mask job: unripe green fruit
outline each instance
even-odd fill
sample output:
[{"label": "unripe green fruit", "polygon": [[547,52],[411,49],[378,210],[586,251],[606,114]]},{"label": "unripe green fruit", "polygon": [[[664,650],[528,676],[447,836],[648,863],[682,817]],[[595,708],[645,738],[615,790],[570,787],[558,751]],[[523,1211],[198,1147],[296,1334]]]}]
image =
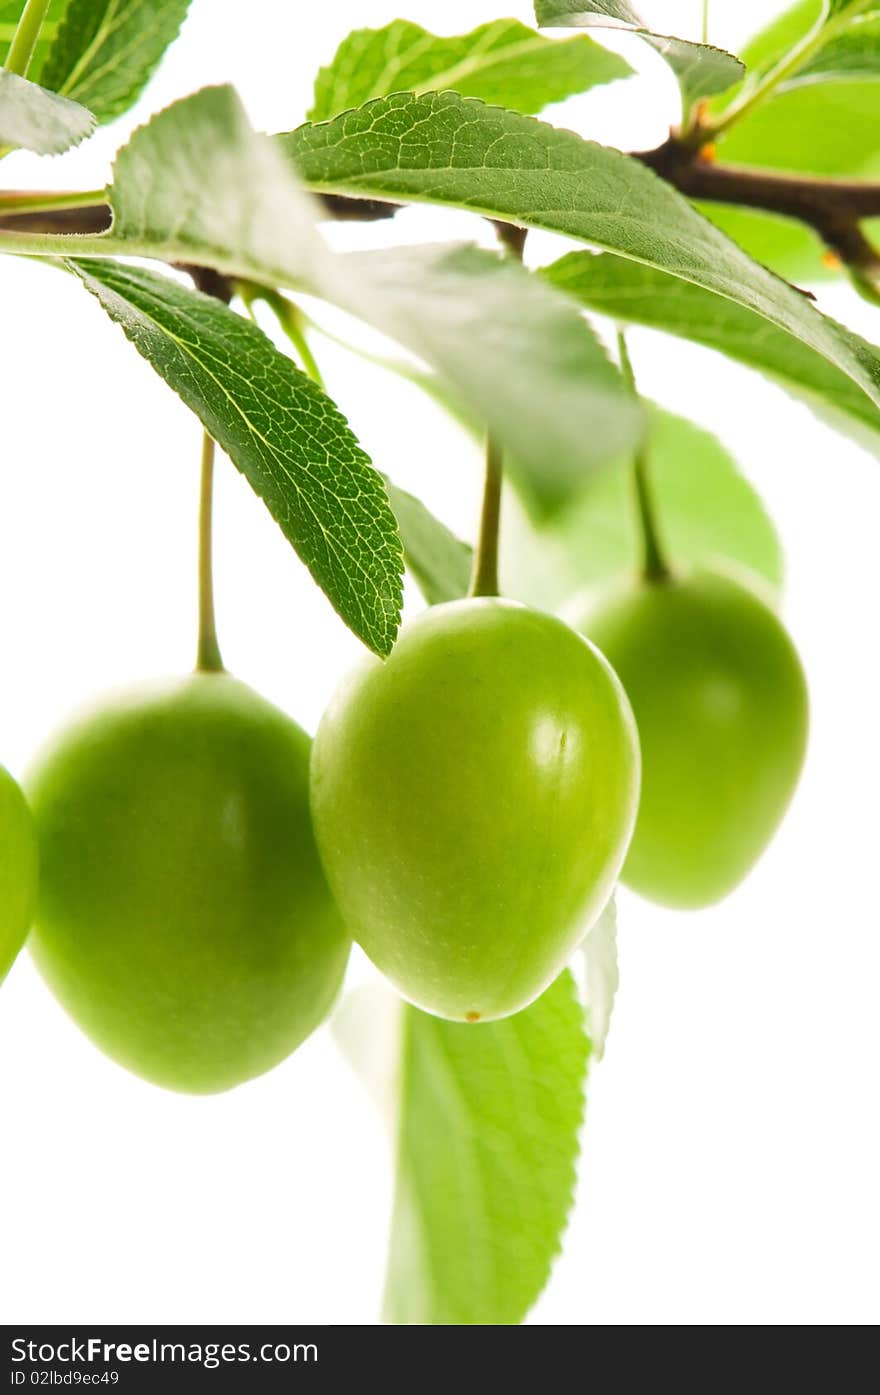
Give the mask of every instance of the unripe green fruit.
[{"label": "unripe green fruit", "polygon": [[5,978],[25,940],[31,925],[37,886],[37,843],[32,817],[20,787],[4,768],[0,766],[0,984]]},{"label": "unripe green fruit", "polygon": [[356,940],[401,992],[419,1006],[445,1018],[472,1021],[504,1017],[529,1004],[559,972],[609,897],[628,845],[637,807],[639,756],[632,714],[616,676],[595,650],[559,620],[506,601],[481,599],[435,607],[406,628],[387,662],[369,658],[344,683],[329,706],[315,739],[312,763],[312,805],[318,842],[332,888]]},{"label": "unripe green fruit", "polygon": [[797,783],[805,754],[808,723],[807,688],[798,655],[780,620],[748,578],[713,570],[701,570],[653,583],[627,582],[606,595],[587,615],[581,626],[614,666],[633,705],[644,761],[639,819],[621,879],[651,900],[676,907],[701,907],[721,899],[742,880],[767,845],[782,818]]},{"label": "unripe green fruit", "polygon": [[270,1069],[295,1049],[324,1018],[338,991],[349,954],[349,940],[328,890],[314,843],[308,803],[309,739],[290,719],[250,689],[226,674],[197,674],[115,696],[62,733],[44,755],[29,783],[43,866],[32,948],[37,965],[57,997],[88,1036],[116,1061],[159,1085],[200,1094],[223,1090]]}]

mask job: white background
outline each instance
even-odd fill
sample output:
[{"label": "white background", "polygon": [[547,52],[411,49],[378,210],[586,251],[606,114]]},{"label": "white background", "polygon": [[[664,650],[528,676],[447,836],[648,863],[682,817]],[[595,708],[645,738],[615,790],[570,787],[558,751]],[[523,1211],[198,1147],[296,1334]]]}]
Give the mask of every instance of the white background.
[{"label": "white background", "polygon": [[[606,1059],[592,1077],[579,1199],[562,1258],[532,1320],[557,1324],[860,1323],[878,1319],[878,984],[877,787],[880,768],[878,636],[880,477],[876,462],[756,376],[704,351],[637,331],[631,345],[644,391],[718,431],[763,493],[788,551],[787,615],[808,669],[814,710],[808,770],[784,829],[749,882],[720,908],[697,915],[664,913],[625,894],[620,901],[622,983]],[[325,1029],[272,1075],[219,1098],[178,1098],[134,1079],[99,1055],[62,1014],[22,955],[0,996],[0,1321],[374,1322],[379,1304],[391,1173],[380,1124]],[[76,702],[111,685],[190,665],[194,624],[194,531],[199,431],[193,419],[77,285],[47,267],[4,259],[0,266],[2,418],[0,496],[0,757],[19,775],[44,736]],[[150,111],[210,81],[234,81],[258,128],[287,129],[303,119],[313,74],[350,27],[406,16],[448,34],[508,13],[529,20],[530,5],[499,0],[336,0],[333,5],[195,0],[185,31],[137,111],[61,161],[11,156],[0,171],[5,185],[101,186],[115,148]],[[328,694],[360,647],[330,610],[247,485],[225,464],[218,499],[218,603],[227,664],[313,730]],[[478,488],[473,448],[418,393],[331,351],[324,356],[331,388],[376,461],[461,531],[472,529]],[[550,118],[627,149],[657,143],[675,114],[675,88],[660,61],[629,39],[617,40],[644,77],[573,102]],[[421,210],[361,239],[483,236],[473,219]],[[768,14],[766,4],[716,2],[712,38],[734,47]],[[880,317],[841,287],[821,292],[823,306],[880,340]],[[681,32],[696,33],[696,5],[667,1],[643,9]],[[532,258],[547,260],[559,249],[552,239],[532,238]]]}]

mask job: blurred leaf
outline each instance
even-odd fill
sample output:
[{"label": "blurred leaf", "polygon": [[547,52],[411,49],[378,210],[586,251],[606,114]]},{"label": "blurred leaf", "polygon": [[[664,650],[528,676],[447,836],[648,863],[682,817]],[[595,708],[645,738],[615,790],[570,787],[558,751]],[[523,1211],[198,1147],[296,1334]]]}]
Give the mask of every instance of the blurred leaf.
[{"label": "blurred leaf", "polygon": [[[583,304],[622,323],[637,323],[677,335],[718,351],[774,379],[791,394],[804,401],[822,418],[880,456],[880,412],[848,375],[804,343],[779,330],[743,306],[655,270],[606,255],[573,252],[544,270],[553,283],[578,298]],[[867,363],[877,361],[880,350],[842,326],[836,328],[848,341],[852,352]]]},{"label": "blurred leaf", "polygon": [[396,20],[383,28],[355,30],[345,38],[330,65],[321,69],[316,80],[314,102],[308,120],[322,121],[378,97],[402,90],[420,92],[449,89],[522,112],[536,113],[549,104],[632,73],[628,63],[581,36],[561,41],[548,40],[514,19],[498,19],[460,37],[438,37],[410,21]]},{"label": "blurred leaf", "polygon": [[331,1017],[331,1029],[337,1045],[376,1108],[391,1140],[395,1140],[397,1127],[401,1040],[405,1003],[382,979],[377,979],[346,993]]},{"label": "blurred leaf", "polygon": [[[485,427],[450,384],[431,371],[402,358],[369,352],[331,334],[323,327],[318,326],[320,332],[351,353],[412,383],[464,429],[483,454],[485,443]],[[579,497],[585,483],[584,476],[559,477],[556,472],[548,472],[549,477],[536,482],[533,471],[519,460],[515,451],[507,450],[504,454],[504,468],[506,477],[514,481],[518,492],[532,517],[539,520],[555,518],[570,500]],[[454,539],[459,548],[467,546]],[[468,549],[469,560],[473,553]]]},{"label": "blurred leaf", "polygon": [[[650,446],[651,474],[662,538],[673,560],[694,563],[713,557],[730,558],[762,576],[776,589],[782,584],[783,560],[779,539],[759,497],[717,438],[685,419],[652,406]],[[562,513],[539,525],[528,519],[512,498],[505,501],[505,525],[502,536],[502,576],[507,593],[544,609],[557,610],[581,591],[638,568],[641,542],[627,461],[597,473]]]},{"label": "blurred leaf", "polygon": [[108,254],[136,248],[141,255],[172,261],[197,261],[272,284],[318,284],[342,273],[316,227],[317,207],[292,177],[271,140],[255,133],[233,88],[211,86],[173,103],[140,127],[116,156],[109,195],[114,217],[112,230],[97,241]]},{"label": "blurred leaf", "polygon": [[589,1044],[571,974],[565,971],[534,1005],[512,1017],[474,1027],[443,1021],[408,1006],[404,1008],[396,1190],[385,1304],[386,1319],[394,1324],[519,1324],[545,1285],[573,1200]]},{"label": "blurred leaf", "polygon": [[434,605],[465,597],[469,588],[473,559],[472,547],[459,539],[436,518],[418,498],[386,480],[386,486],[391,506],[396,518],[403,545],[405,562],[428,603]]},{"label": "blurred leaf", "polygon": [[114,119],[132,106],[149,80],[171,42],[176,38],[189,6],[189,0],[70,0],[41,66],[40,77],[45,86],[88,106],[101,123]]},{"label": "blurred leaf", "polygon": [[33,82],[0,68],[0,145],[24,149],[43,155],[58,154],[78,144],[92,132],[96,123],[92,113],[77,103],[61,97]]},{"label": "blurred leaf", "polygon": [[615,898],[612,897],[602,914],[586,936],[583,947],[587,1023],[592,1047],[592,1058],[597,1064],[603,1057],[619,982],[617,943],[617,911]]},{"label": "blurred leaf", "polygon": [[543,27],[600,27],[622,29],[635,33],[653,47],[671,67],[679,83],[686,104],[725,90],[740,81],[745,71],[743,63],[734,55],[712,46],[658,33],[648,27],[627,0],[535,0],[535,11],[538,24]]},{"label": "blurred leaf", "polygon": [[351,291],[335,292],[340,302],[398,340],[436,370],[476,418],[491,427],[497,438],[513,452],[535,495],[551,507],[595,468],[636,443],[644,430],[644,420],[594,331],[563,297],[509,259],[472,248],[441,244],[348,255],[341,262]]},{"label": "blurred leaf", "polygon": [[153,272],[108,261],[71,263],[73,270],[144,357],[190,407],[252,485],[344,620],[377,654],[389,653],[400,619],[402,558],[396,526],[383,483],[332,400],[273,346],[263,332],[219,302]]},{"label": "blurred leaf", "polygon": [[873,13],[855,19],[850,26],[828,42],[815,57],[802,68],[783,86],[783,90],[806,83],[837,81],[863,77],[875,81],[880,77],[880,16]]}]

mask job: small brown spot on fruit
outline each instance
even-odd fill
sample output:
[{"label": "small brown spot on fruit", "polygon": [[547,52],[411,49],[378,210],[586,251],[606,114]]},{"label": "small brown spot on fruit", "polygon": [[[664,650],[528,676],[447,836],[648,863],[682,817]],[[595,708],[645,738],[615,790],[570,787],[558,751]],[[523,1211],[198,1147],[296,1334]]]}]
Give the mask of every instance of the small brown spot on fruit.
[{"label": "small brown spot on fruit", "polygon": [[470,1011],[465,1014],[465,1020],[470,1023],[479,1021],[481,1014],[475,1011]]}]

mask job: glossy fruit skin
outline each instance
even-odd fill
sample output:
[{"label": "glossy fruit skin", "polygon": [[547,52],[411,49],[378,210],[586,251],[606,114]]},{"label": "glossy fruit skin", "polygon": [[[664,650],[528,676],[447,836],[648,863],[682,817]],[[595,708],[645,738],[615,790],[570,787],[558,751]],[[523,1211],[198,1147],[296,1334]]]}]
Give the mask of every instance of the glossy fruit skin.
[{"label": "glossy fruit skin", "polygon": [[356,940],[405,997],[433,1014],[455,1020],[480,1021],[509,1015],[531,1002],[559,972],[608,899],[625,855],[637,808],[639,756],[632,714],[617,679],[600,655],[561,621],[510,602],[481,598],[434,607],[405,628],[388,661],[368,659],[341,685],[323,718],[312,750],[312,803],[316,834],[331,886]]},{"label": "glossy fruit skin", "polygon": [[43,756],[28,784],[40,842],[42,877],[31,949],[49,986],[83,1031],[114,1060],[156,1084],[184,1092],[212,1094],[270,1070],[294,1050],[325,1017],[339,989],[351,944],[326,884],[314,842],[308,804],[309,738],[284,714],[230,675],[201,673],[116,694],[61,733]]},{"label": "glossy fruit skin", "polygon": [[757,580],[731,569],[701,569],[654,583],[628,580],[610,591],[589,612],[582,627],[612,663],[629,695],[639,730],[643,762],[642,793],[638,821],[621,880],[648,898],[671,907],[699,908],[722,899],[744,878],[771,839],[792,797],[804,760],[808,728],[808,694],[801,663],[790,638]]},{"label": "glossy fruit skin", "polygon": [[0,983],[2,983],[24,943],[31,925],[36,896],[38,860],[36,835],[31,814],[21,789],[7,770],[0,765]]}]

